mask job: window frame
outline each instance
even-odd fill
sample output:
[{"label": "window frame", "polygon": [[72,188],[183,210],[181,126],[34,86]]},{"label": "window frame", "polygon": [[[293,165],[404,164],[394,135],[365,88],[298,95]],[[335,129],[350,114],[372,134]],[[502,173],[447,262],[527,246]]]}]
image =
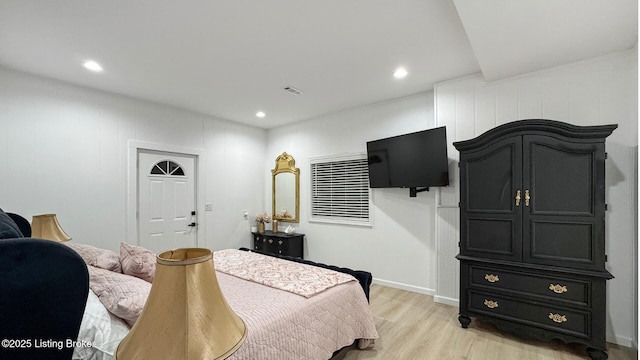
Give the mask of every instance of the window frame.
[{"label": "window frame", "polygon": [[[149,170],[147,175],[151,177],[186,177],[186,175],[182,166],[182,165],[175,161],[167,159],[163,159],[156,162]],[[163,169],[160,165],[162,163],[166,163],[167,169]],[[157,169],[163,173],[153,173]],[[172,169],[170,168],[171,164],[172,165],[176,166]]]},{"label": "window frame", "polygon": [[[366,153],[352,153],[348,154],[309,157],[309,192],[309,222],[314,223],[321,223],[358,226],[363,227],[373,227],[372,196],[372,192],[369,186],[368,173],[368,169],[366,166],[367,157]],[[315,183],[314,172],[314,165],[320,163],[332,163],[359,160],[364,162],[366,174],[367,198],[367,219],[360,220],[344,217],[319,216],[313,214],[314,202],[314,187]]]}]

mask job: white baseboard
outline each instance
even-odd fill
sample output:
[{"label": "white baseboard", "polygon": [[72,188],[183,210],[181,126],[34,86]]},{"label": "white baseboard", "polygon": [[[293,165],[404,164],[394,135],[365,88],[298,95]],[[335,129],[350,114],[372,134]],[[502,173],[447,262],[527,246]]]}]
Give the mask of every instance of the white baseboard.
[{"label": "white baseboard", "polygon": [[459,305],[459,300],[457,299],[451,298],[435,295],[435,289],[420,287],[403,283],[375,278],[373,278],[373,283],[399,289],[422,294],[429,295],[434,297],[434,302],[448,305],[458,307]]},{"label": "white baseboard", "polygon": [[435,295],[434,298],[434,302],[439,303],[440,303],[452,306],[459,307],[459,299],[452,298]]},{"label": "white baseboard", "polygon": [[436,290],[427,288],[410,285],[393,281],[386,280],[375,278],[373,278],[373,283],[399,289],[433,296]]},{"label": "white baseboard", "polygon": [[622,346],[628,347],[632,348],[637,349],[637,343],[632,339],[627,337],[614,335],[612,336],[607,336],[607,337],[606,341],[609,342]]}]

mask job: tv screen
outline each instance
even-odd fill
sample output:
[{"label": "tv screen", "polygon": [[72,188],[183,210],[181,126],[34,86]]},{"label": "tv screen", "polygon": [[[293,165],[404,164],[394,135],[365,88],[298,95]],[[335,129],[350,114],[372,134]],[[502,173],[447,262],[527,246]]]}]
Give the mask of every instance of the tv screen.
[{"label": "tv screen", "polygon": [[383,139],[367,142],[367,152],[370,188],[389,188],[393,187],[410,188],[438,186],[445,186],[449,184],[446,134],[446,127],[431,129]]}]

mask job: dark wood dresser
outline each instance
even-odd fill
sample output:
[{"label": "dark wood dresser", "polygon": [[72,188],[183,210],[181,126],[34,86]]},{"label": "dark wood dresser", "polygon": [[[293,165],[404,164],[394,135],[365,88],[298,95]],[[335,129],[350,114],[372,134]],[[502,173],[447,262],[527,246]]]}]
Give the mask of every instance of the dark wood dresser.
[{"label": "dark wood dresser", "polygon": [[284,232],[273,232],[268,230],[263,233],[253,232],[253,248],[259,250],[276,254],[286,255],[296,257],[303,258],[303,244],[304,234],[296,233],[292,234],[288,234]]},{"label": "dark wood dresser", "polygon": [[480,317],[493,323],[499,328],[520,336],[548,340],[554,339],[585,344],[591,359],[606,359],[606,281],[613,277],[605,268],[605,139],[618,125],[591,126],[583,127],[550,120],[521,120],[497,127],[473,139],[452,144],[460,151],[460,254],[460,306],[459,321],[464,329],[470,324],[471,316]]}]

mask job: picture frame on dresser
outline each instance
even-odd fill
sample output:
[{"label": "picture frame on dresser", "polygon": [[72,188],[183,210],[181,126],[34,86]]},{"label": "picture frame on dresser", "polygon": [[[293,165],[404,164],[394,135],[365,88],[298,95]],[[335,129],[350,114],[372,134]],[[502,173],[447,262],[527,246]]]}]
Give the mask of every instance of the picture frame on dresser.
[{"label": "picture frame on dresser", "polygon": [[502,330],[524,337],[584,344],[591,359],[607,359],[606,344],[606,281],[614,277],[606,270],[605,237],[605,140],[618,125],[579,126],[552,120],[532,119],[512,122],[493,128],[473,139],[453,143],[460,153],[460,238],[458,259],[460,263],[460,303],[459,320],[463,328],[469,327],[472,317],[479,317],[492,323]]}]

